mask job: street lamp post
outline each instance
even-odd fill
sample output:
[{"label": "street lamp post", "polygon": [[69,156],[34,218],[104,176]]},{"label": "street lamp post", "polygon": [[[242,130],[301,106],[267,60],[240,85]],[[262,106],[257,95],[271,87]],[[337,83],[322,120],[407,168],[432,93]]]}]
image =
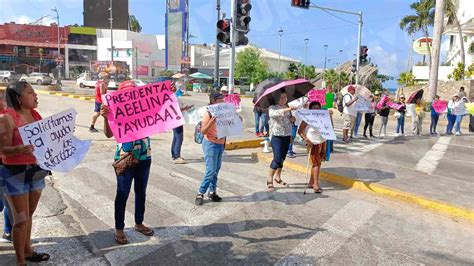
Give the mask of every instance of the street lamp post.
[{"label": "street lamp post", "polygon": [[278,66],[278,76],[280,76],[281,68],[280,70],[281,58],[281,48],[282,50],[281,46],[282,40],[283,30],[281,27],[278,31],[279,37],[280,37],[279,40],[279,49]]},{"label": "street lamp post", "polygon": [[309,38],[305,38],[307,39],[304,39],[305,45],[305,56],[303,69],[304,79],[306,79],[306,74],[305,76],[307,61],[307,47],[309,42]]},{"label": "street lamp post", "polygon": [[56,13],[57,23],[57,37],[58,41],[57,45],[58,59],[58,64],[57,68],[58,72],[57,83],[57,87],[60,88],[61,84],[61,75],[60,56],[60,44],[61,40],[60,36],[59,15],[57,8],[56,7],[53,9],[50,10]]},{"label": "street lamp post", "polygon": [[322,47],[324,47],[324,61],[325,59],[324,64],[324,72],[326,71],[327,61],[327,51],[328,45],[326,44]]},{"label": "street lamp post", "polygon": [[109,17],[110,27],[111,45],[111,59],[113,65],[114,58],[113,51],[114,53],[113,40],[113,17],[112,4],[112,0],[110,0],[109,5]]},{"label": "street lamp post", "polygon": [[[341,76],[341,70],[339,70],[338,76],[339,90],[341,89],[341,79],[340,74]],[[343,52],[343,50],[340,50],[338,51],[339,55],[339,61],[342,62],[341,60],[341,56]]]}]

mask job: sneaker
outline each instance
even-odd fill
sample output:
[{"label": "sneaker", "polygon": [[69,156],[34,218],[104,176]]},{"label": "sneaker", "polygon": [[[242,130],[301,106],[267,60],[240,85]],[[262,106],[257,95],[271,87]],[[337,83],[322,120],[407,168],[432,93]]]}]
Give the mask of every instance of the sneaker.
[{"label": "sneaker", "polygon": [[461,134],[461,132],[456,132],[455,134],[456,136],[460,136]]},{"label": "sneaker", "polygon": [[2,242],[12,242],[12,237],[10,233],[3,233],[2,238]]},{"label": "sneaker", "polygon": [[176,159],[173,159],[174,164],[186,164],[186,163],[185,159],[184,159],[180,157]]},{"label": "sneaker", "polygon": [[367,139],[369,137],[365,134],[362,136]]},{"label": "sneaker", "polygon": [[196,198],[195,199],[195,205],[199,205],[198,206],[203,204],[204,195],[202,194],[197,194]]},{"label": "sneaker", "polygon": [[218,196],[216,192],[212,192],[214,193],[209,193],[208,196],[208,198],[212,200],[214,202],[218,202],[222,201],[222,199],[219,195]]},{"label": "sneaker", "polygon": [[100,132],[94,127],[90,127],[89,131],[92,133],[95,133]]},{"label": "sneaker", "polygon": [[288,152],[287,157],[291,158],[295,158],[296,156],[294,152],[293,151],[289,151],[291,152]]}]

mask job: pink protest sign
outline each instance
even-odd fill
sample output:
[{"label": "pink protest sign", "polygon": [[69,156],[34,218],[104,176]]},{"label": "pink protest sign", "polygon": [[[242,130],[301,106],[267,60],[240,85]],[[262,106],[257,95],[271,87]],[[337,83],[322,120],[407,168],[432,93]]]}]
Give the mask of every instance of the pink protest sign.
[{"label": "pink protest sign", "polygon": [[436,113],[443,113],[447,111],[447,106],[448,102],[446,101],[440,100],[436,100],[432,103],[433,109],[434,109]]},{"label": "pink protest sign", "polygon": [[116,140],[120,143],[128,142],[140,139],[175,128],[184,124],[184,120],[178,104],[176,96],[172,93],[170,80],[137,87],[132,87],[121,90],[108,93],[102,96],[103,103],[109,107],[108,121],[111,129]]},{"label": "pink protest sign", "polygon": [[403,105],[389,101],[388,100],[387,104],[389,107],[398,111],[399,110],[403,107]]},{"label": "pink protest sign", "polygon": [[385,95],[383,96],[382,96],[381,100],[377,103],[376,108],[378,110],[380,110],[385,104],[385,103],[389,101],[389,97]]},{"label": "pink protest sign", "polygon": [[313,89],[309,91],[308,96],[309,102],[319,102],[321,105],[322,106],[326,105],[326,90],[324,89]]},{"label": "pink protest sign", "polygon": [[224,101],[224,102],[233,104],[237,111],[240,111],[241,109],[241,101],[240,94],[236,93],[232,93],[234,94],[229,94],[225,96]]}]

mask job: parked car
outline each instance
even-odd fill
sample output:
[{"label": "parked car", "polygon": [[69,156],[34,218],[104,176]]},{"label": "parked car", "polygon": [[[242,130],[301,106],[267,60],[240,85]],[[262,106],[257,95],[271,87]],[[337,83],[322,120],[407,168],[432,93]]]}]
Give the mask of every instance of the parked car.
[{"label": "parked car", "polygon": [[1,72],[0,70],[0,81],[3,82],[7,82],[19,80],[20,76],[21,75],[13,71],[6,71],[2,70]]},{"label": "parked car", "polygon": [[33,84],[42,85],[47,85],[52,84],[53,80],[48,74],[44,73],[32,72],[34,73],[32,73],[28,75],[22,75],[20,79],[20,81],[25,81]]},{"label": "parked car", "polygon": [[135,81],[136,86],[142,86],[148,84],[143,81],[139,79],[133,79],[134,83]]},{"label": "parked car", "polygon": [[[82,72],[76,80],[76,85],[80,87],[80,88],[84,88],[88,87],[91,88],[95,88],[97,81],[97,80],[91,78],[91,73],[87,72],[83,73]],[[117,88],[117,85],[115,81],[109,81],[108,88]]]}]

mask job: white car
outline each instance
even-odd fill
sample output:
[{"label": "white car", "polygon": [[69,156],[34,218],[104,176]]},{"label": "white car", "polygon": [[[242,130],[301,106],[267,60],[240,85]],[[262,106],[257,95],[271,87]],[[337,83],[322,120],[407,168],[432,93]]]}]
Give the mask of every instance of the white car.
[{"label": "white car", "polygon": [[33,72],[33,73],[26,75],[25,74],[20,77],[20,81],[24,81],[28,82],[32,84],[43,85],[47,85],[52,84],[53,80],[52,77],[51,77],[46,73]]},{"label": "white car", "polygon": [[[85,87],[95,88],[97,81],[98,80],[92,80],[91,77],[90,73],[82,73],[77,79],[75,84],[81,88],[87,88]],[[111,88],[115,88],[117,87],[116,82],[112,81],[109,81],[108,87]]]},{"label": "white car", "polygon": [[19,80],[20,76],[21,75],[13,71],[5,71],[1,70],[0,73],[0,82],[4,82],[7,83],[11,81],[14,81]]},{"label": "white car", "polygon": [[137,87],[138,86],[142,86],[148,84],[139,79],[133,79],[133,80]]}]

